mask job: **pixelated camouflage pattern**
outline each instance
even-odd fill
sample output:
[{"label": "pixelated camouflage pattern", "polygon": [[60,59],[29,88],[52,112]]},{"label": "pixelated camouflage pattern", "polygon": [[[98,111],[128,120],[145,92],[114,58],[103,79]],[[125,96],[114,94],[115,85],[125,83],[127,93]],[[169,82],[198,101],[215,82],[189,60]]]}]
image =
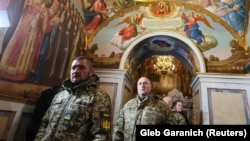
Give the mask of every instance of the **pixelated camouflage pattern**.
[{"label": "pixelated camouflage pattern", "polygon": [[54,98],[50,107],[46,113],[44,117],[40,128],[36,136],[35,141],[88,141],[96,139],[97,140],[111,140],[110,120],[111,121],[110,114],[111,116],[111,101],[109,96],[106,92],[102,91],[98,88],[99,84],[99,76],[95,75],[85,82],[73,87],[71,86],[72,84],[69,79],[62,82],[64,90],[60,91]]},{"label": "pixelated camouflage pattern", "polygon": [[170,115],[171,111],[170,108],[167,107],[162,100],[154,96],[150,95],[149,95],[142,101],[139,100],[138,96],[128,101],[120,111],[120,113],[116,120],[114,127],[112,138],[113,141],[135,141],[136,139],[136,133],[135,135],[136,129],[136,125],[167,125],[171,124],[169,120]]},{"label": "pixelated camouflage pattern", "polygon": [[169,120],[170,120],[172,125],[187,125],[186,121],[183,115],[179,113],[176,111],[172,110],[171,115],[170,113]]}]

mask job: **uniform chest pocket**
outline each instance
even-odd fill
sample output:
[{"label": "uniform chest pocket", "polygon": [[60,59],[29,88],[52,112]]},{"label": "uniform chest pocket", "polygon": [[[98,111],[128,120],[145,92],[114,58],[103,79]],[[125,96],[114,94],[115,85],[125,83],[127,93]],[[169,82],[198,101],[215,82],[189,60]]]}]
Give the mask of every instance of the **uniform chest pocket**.
[{"label": "uniform chest pocket", "polygon": [[144,113],[147,114],[151,114],[156,115],[161,114],[161,112],[159,108],[151,107],[145,107]]},{"label": "uniform chest pocket", "polygon": [[77,99],[73,101],[73,104],[81,106],[85,106],[90,107],[88,106],[93,106],[94,102],[94,97],[92,96],[84,96],[82,97]]},{"label": "uniform chest pocket", "polygon": [[160,110],[160,109],[152,107],[145,107],[145,108],[142,113],[142,118],[143,116],[142,120],[142,124],[150,124],[148,125],[152,124],[156,124],[158,121],[158,120],[162,118],[162,114]]}]

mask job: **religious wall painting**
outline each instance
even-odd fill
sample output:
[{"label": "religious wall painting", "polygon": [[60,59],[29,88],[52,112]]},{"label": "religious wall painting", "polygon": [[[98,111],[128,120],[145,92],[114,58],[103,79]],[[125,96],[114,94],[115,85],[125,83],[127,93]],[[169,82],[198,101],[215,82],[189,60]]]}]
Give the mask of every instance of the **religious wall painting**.
[{"label": "religious wall painting", "polygon": [[84,11],[84,15],[86,27],[86,32],[87,30],[88,36],[89,36],[95,32],[100,24],[101,24],[110,17],[117,13],[118,12],[120,8],[115,5],[114,4],[113,0],[87,0],[86,2],[85,0]]},{"label": "religious wall painting", "polygon": [[[123,0],[105,0],[108,6],[112,7],[109,11],[105,19],[90,35],[85,30],[85,17],[82,11],[82,4],[80,0],[72,0],[46,1],[48,7],[53,6],[44,11],[39,9],[43,4],[38,0],[36,6],[30,3],[26,0],[11,0],[7,8],[10,17],[11,27],[1,35],[3,41],[0,46],[1,52],[0,72],[3,85],[11,86],[8,81],[12,82],[14,89],[11,91],[4,89],[8,95],[13,95],[19,99],[26,99],[30,96],[38,96],[41,91],[49,86],[60,84],[62,79],[68,77],[68,70],[61,71],[64,67],[69,68],[70,61],[74,56],[81,55],[93,56],[97,68],[111,68],[118,69],[121,57],[128,46],[133,40],[122,49],[118,46],[112,44],[111,40],[118,31],[129,24],[124,24],[114,27],[124,17],[133,15],[135,13],[144,15],[140,25],[146,27],[144,31],[139,33],[134,39],[144,35],[158,30],[176,32],[185,35],[184,30],[176,31],[176,26],[182,24],[179,13],[182,11],[186,13],[192,11],[196,14],[203,14],[212,26],[214,30],[202,23],[199,23],[199,28],[206,37],[206,42],[202,42],[198,45],[206,58],[208,58],[212,55],[217,58],[221,61],[209,61],[208,64],[209,71],[215,72],[219,68],[222,73],[232,68],[229,62],[233,62],[235,57],[237,61],[233,64],[240,65],[235,67],[236,68],[244,66],[240,62],[245,62],[250,57],[243,53],[233,55],[231,51],[236,49],[231,47],[230,42],[232,39],[236,39],[236,45],[242,48],[246,47],[245,40],[247,32],[244,32],[243,37],[239,33],[243,33],[236,30],[231,26],[217,14],[214,5],[201,5],[203,0],[198,0],[200,3],[193,4],[194,0],[174,1],[166,1],[169,7],[168,13],[164,12],[164,16],[156,12],[156,8],[160,2],[143,2],[134,4],[133,1],[125,1],[128,3],[123,3]],[[33,7],[35,11],[40,14],[50,14],[51,18],[49,23],[45,24],[42,28],[39,16],[33,15],[28,11],[28,7]],[[43,73],[36,73],[44,76],[40,79],[33,77],[31,80],[31,75],[35,76],[37,66],[47,66],[40,69]],[[48,32],[51,36],[45,36],[45,32],[41,29],[46,29],[46,27],[52,27],[53,24],[57,26]],[[209,0],[216,5],[222,1],[219,0]],[[249,5],[249,1],[245,0],[245,8],[247,9]],[[45,87],[39,87],[33,91],[33,88],[42,84]],[[13,56],[17,53],[19,49],[23,54]],[[230,68],[226,67],[220,64],[229,64]],[[19,82],[28,82],[21,86]],[[21,95],[15,91],[24,91]],[[16,43],[14,42],[19,42],[18,47],[14,47]],[[22,23],[24,18],[28,24]],[[67,46],[66,40],[68,41],[71,46]],[[94,48],[94,55],[90,52]],[[14,67],[16,62],[19,67]],[[234,0],[234,2],[240,2],[240,0]],[[57,7],[53,3],[58,3]],[[246,20],[247,15],[245,15],[244,20]],[[75,25],[69,26],[67,31],[67,25]],[[95,45],[97,45],[97,49],[95,51]],[[23,35],[23,40],[21,40],[22,36],[17,35]],[[28,83],[40,84],[34,85]],[[248,30],[245,26],[245,31]],[[88,34],[87,38],[84,37]]]},{"label": "religious wall painting", "polygon": [[202,43],[206,42],[206,38],[203,33],[200,29],[199,27],[200,27],[198,22],[202,22],[204,24],[208,27],[212,29],[214,29],[205,16],[199,13],[196,13],[192,11],[187,12],[189,13],[182,12],[180,13],[180,17],[183,23],[176,28],[177,30],[177,31],[183,28],[183,32],[184,31],[186,36],[194,40],[199,46]]},{"label": "religious wall painting", "polygon": [[[157,16],[153,14],[151,4],[148,4],[151,6],[147,6],[143,5],[139,7],[139,6],[127,9],[128,10],[120,10],[120,14],[121,12],[123,16],[121,18],[119,15],[115,15],[113,19],[115,20],[111,20],[109,24],[105,25],[105,29],[103,29],[103,30],[107,31],[102,33],[113,33],[113,36],[111,37],[110,42],[111,46],[113,46],[118,48],[123,51],[127,49],[127,48],[134,39],[140,35],[146,34],[148,32],[156,30],[167,30],[176,31],[177,27],[177,25],[179,26],[183,24],[183,22],[181,18],[180,13],[184,11],[182,7],[171,6],[175,4],[170,4],[169,3],[170,7],[176,7],[172,9],[171,15],[170,13],[167,18],[157,17]],[[202,21],[208,25],[209,25],[210,29],[214,29],[213,28],[204,15],[201,15],[199,20]],[[97,43],[99,38],[104,37],[104,35],[97,35],[101,33],[97,33],[95,36]],[[134,17],[138,18],[137,19],[135,23],[133,24],[137,26],[130,26],[131,22]],[[127,36],[123,34],[127,28],[126,32]],[[200,38],[198,44],[201,44],[201,40]],[[93,40],[91,44],[96,44]],[[184,31],[179,32],[183,34],[184,34]],[[195,13],[196,15],[200,15],[199,13]],[[134,29],[136,29],[137,32],[134,32]],[[107,38],[107,34],[105,34],[105,38],[106,36]],[[135,28],[135,27],[139,27],[140,28]],[[108,29],[112,29],[112,31],[110,30]],[[207,34],[209,33],[205,33],[203,34]]]},{"label": "religious wall painting", "polygon": [[155,15],[154,16],[163,18],[168,16],[173,13],[174,9],[175,9],[175,5],[171,4],[167,1],[160,1],[156,3],[150,3],[148,7],[150,11],[149,11],[151,15]]},{"label": "religious wall painting", "polygon": [[248,0],[222,0],[218,3],[217,7],[215,11],[216,14],[220,17],[229,25],[237,32],[239,36],[243,37],[246,28],[246,24],[247,10]]},{"label": "religious wall painting", "polygon": [[[6,34],[2,49],[0,66],[1,78],[7,80],[20,82],[24,82],[48,85],[59,85],[64,78],[68,77],[69,70],[64,68],[70,68],[70,63],[75,56],[83,54],[86,44],[85,34],[84,30],[85,26],[83,16],[82,9],[79,10],[79,1],[72,1],[69,0],[65,1],[24,1],[23,7],[20,13],[20,18],[17,18],[16,25],[12,33]],[[10,6],[15,7],[15,0],[10,0]],[[17,13],[11,15],[11,17],[16,17]],[[12,29],[13,27],[8,28]]]},{"label": "religious wall painting", "polygon": [[6,10],[6,9],[8,6],[10,2],[10,0],[1,0],[0,5],[0,10]]},{"label": "religious wall painting", "polygon": [[144,13],[138,12],[133,12],[123,18],[117,23],[114,25],[112,26],[114,27],[118,27],[116,26],[122,25],[117,33],[116,32],[111,40],[111,42],[114,46],[115,45],[122,50],[125,50],[127,47],[136,37],[137,36],[141,34],[145,31],[146,27],[141,24],[142,21],[144,17]]},{"label": "religious wall painting", "polygon": [[[178,4],[179,6],[182,5],[187,9],[192,9],[197,12],[201,12],[207,15],[208,16],[212,17],[213,21],[215,21],[219,23],[226,28],[226,30],[230,32],[233,36],[233,38],[236,38],[239,42],[239,43],[246,51],[247,47],[247,42],[246,44],[247,38],[247,34],[246,36],[248,22],[247,20],[249,15],[247,12],[249,8],[249,4],[250,4],[248,0],[198,0],[198,1],[179,3]],[[193,6],[198,5],[199,7],[194,8],[196,7]]]},{"label": "religious wall painting", "polygon": [[[217,15],[212,10],[204,9],[198,4],[183,3],[171,1],[167,1],[171,10],[169,13],[164,16],[160,16],[155,14],[155,10],[159,3],[160,2],[154,2],[139,4],[128,8],[120,9],[119,13],[113,15],[100,25],[98,31],[94,35],[89,37],[89,46],[96,44],[104,47],[99,47],[96,51],[96,57],[106,57],[113,53],[122,55],[127,48],[135,39],[148,33],[160,30],[163,31],[177,32],[186,36],[196,43],[200,50],[203,52],[204,56],[208,58],[213,55],[220,60],[226,59],[231,57],[230,41],[236,38],[241,46],[244,44],[244,40],[237,34],[232,33],[231,30],[233,30],[230,26],[226,26],[226,22],[224,21]],[[144,28],[138,28],[137,35],[121,42],[122,40],[121,36],[119,36],[119,32],[123,29],[129,26],[128,22],[123,22],[127,19],[132,17],[137,14],[140,20],[138,25]],[[198,29],[193,33],[201,33],[204,38],[193,38],[186,33],[185,28],[178,28],[184,24],[183,14],[187,16],[192,13],[195,16]],[[221,52],[216,51],[220,50]]]},{"label": "religious wall painting", "polygon": [[197,0],[197,3],[196,4],[201,7],[211,12],[215,12],[216,8],[216,3],[217,3],[221,0]]},{"label": "religious wall painting", "polygon": [[[82,12],[80,1],[71,1],[69,0],[62,3],[64,1],[54,1],[54,3],[49,3],[46,5],[54,7],[47,10],[38,10],[38,13],[49,14],[53,15],[50,22],[42,26],[39,17],[28,18],[30,21],[25,28],[20,27],[22,20],[30,14],[23,13],[16,27],[10,39],[3,42],[6,46],[1,55],[4,56],[16,56],[14,57],[4,57],[0,63],[2,67],[1,72],[2,78],[13,81],[23,81],[35,83],[50,84],[59,83],[62,79],[68,77],[68,70],[61,71],[63,67],[69,68],[70,62],[74,56],[81,55],[93,56],[91,54],[94,49],[94,60],[99,68],[118,68],[122,54],[133,41],[135,39],[145,34],[158,30],[173,31],[185,35],[183,29],[176,31],[177,25],[183,24],[180,14],[181,12],[186,13],[193,12],[197,15],[203,14],[214,29],[210,28],[201,22],[198,22],[200,31],[205,35],[205,42],[198,42],[194,40],[207,58],[212,54],[221,58],[221,55],[216,55],[218,49],[226,52],[222,59],[232,56],[229,48],[228,50],[230,40],[236,38],[241,46],[244,45],[244,39],[238,38],[239,34],[235,35],[226,24],[226,22],[222,23],[222,20],[217,20],[221,18],[211,11],[202,9],[200,5],[191,5],[191,1],[184,1],[188,3],[177,1],[165,1],[165,4],[160,2],[152,2],[142,3],[122,9],[111,0],[105,0],[110,12],[104,19],[91,34],[85,30],[88,25],[84,23],[86,18]],[[140,20],[138,25],[144,28],[138,28],[139,34],[121,46],[112,40],[124,28],[129,25],[126,23],[114,26],[126,17],[130,17],[137,14]],[[35,35],[33,36],[23,36],[23,40],[17,38],[21,30],[28,32],[27,27],[31,29],[31,33],[26,35]],[[164,7],[168,9],[168,13],[163,12],[164,17],[156,11],[158,5],[165,5]],[[55,28],[46,34],[42,29],[45,27],[53,26],[49,23],[55,24]],[[13,55],[19,51],[22,51],[25,56]],[[106,65],[103,58],[109,58],[107,62],[113,63]],[[19,47],[15,47],[15,42],[20,42]],[[19,68],[15,67],[16,63],[22,65]],[[24,9],[29,5],[25,2]],[[42,66],[48,66],[45,70]],[[58,69],[60,73],[56,73]],[[87,33],[87,38],[84,37]],[[98,45],[96,50],[95,45]],[[41,67],[42,69],[37,69]]]},{"label": "religious wall painting", "polygon": [[1,38],[0,40],[2,41],[0,45],[1,50],[0,53],[0,60],[2,59],[3,53],[6,48],[7,44],[9,41],[13,33],[17,27],[18,22],[22,13],[25,1],[25,0],[16,1],[12,0],[3,0],[5,1],[1,1],[1,8],[2,8],[7,11],[10,24],[10,27],[6,27],[5,30],[5,32],[3,32],[0,38]]}]

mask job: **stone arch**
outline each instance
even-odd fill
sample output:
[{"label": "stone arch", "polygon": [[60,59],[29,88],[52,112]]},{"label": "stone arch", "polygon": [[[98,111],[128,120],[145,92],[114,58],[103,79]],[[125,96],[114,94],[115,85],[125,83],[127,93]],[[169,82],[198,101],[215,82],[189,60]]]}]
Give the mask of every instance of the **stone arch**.
[{"label": "stone arch", "polygon": [[[130,61],[127,59],[129,58],[140,51],[138,49],[143,47],[142,42],[148,42],[148,46],[150,44],[148,40],[152,40],[150,38],[154,38],[160,37],[158,38],[164,37],[173,39],[176,42],[174,43],[183,44],[181,45],[186,47],[184,48],[188,48],[189,52],[187,53],[193,57],[193,61],[185,60],[186,57],[183,55],[175,55],[175,57],[179,59],[190,68],[189,70],[194,74],[197,72],[206,72],[206,70],[204,58],[196,43],[190,39],[183,35],[176,32],[170,31],[158,31],[154,32],[150,32],[143,35],[135,39],[128,47],[125,51],[121,59],[120,66],[119,64],[119,69],[127,69],[132,67],[133,69],[133,66],[131,66],[131,62],[139,61],[145,59],[145,57],[133,58],[136,60]],[[152,56],[153,55],[163,55],[165,51],[164,50],[160,51],[153,50],[149,50],[146,52],[150,52]],[[183,48],[178,46],[179,47],[172,47],[175,48],[168,52],[170,54],[176,54],[177,52],[176,48]],[[139,52],[143,52],[144,53],[140,54],[142,57],[145,52],[141,51]],[[138,48],[135,50],[136,46]]]}]

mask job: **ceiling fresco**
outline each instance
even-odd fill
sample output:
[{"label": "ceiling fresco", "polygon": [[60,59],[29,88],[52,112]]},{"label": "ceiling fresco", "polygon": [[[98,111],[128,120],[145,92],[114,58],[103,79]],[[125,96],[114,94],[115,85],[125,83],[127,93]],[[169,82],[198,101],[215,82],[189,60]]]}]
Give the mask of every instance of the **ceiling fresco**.
[{"label": "ceiling fresco", "polygon": [[[247,5],[243,5],[249,1],[235,1],[235,3],[215,0],[205,5],[200,1],[195,2],[193,1],[166,1],[138,1],[132,5],[128,6],[123,6],[127,8],[119,9],[119,12],[114,11],[106,20],[101,23],[97,29],[88,36],[88,44],[91,48],[92,44],[98,45],[98,49],[95,52],[95,56],[107,57],[109,54],[113,53],[117,54],[116,57],[120,57],[133,42],[140,37],[153,32],[163,31],[168,32],[174,32],[186,36],[186,40],[190,40],[196,44],[202,53],[206,62],[207,71],[212,72],[232,72],[229,68],[223,70],[225,63],[228,67],[233,65],[231,60],[233,56],[231,42],[233,40],[237,41],[236,43],[241,50],[243,54],[248,54],[247,35],[247,30],[246,25],[248,25]],[[148,48],[144,46],[152,46],[149,39],[149,41],[144,41],[135,46],[134,51],[138,53],[130,53],[134,54],[130,60],[132,68],[136,68],[143,60],[149,56],[157,54],[166,54],[167,47],[162,50],[140,50],[136,48]],[[245,17],[237,18],[242,22],[238,22],[245,28],[240,28],[228,21],[228,16],[233,15],[233,13],[226,15],[222,8],[227,7],[231,7],[234,5],[241,6],[235,14],[245,14]],[[243,66],[248,64],[249,60],[245,59],[240,62],[242,63],[236,63],[242,68],[237,72],[244,73]],[[173,55],[183,61],[187,59],[182,59],[183,56],[173,51],[168,51],[167,54]],[[160,5],[164,5],[165,12],[160,13],[156,10]],[[166,42],[167,45],[169,41],[164,39],[161,43]],[[191,28],[191,24],[195,24],[196,25]],[[184,43],[184,41],[175,43]],[[103,68],[107,68],[104,64]],[[130,68],[129,63],[127,68]],[[187,64],[191,64],[188,61]],[[194,68],[190,67],[188,68],[192,69]]]}]

